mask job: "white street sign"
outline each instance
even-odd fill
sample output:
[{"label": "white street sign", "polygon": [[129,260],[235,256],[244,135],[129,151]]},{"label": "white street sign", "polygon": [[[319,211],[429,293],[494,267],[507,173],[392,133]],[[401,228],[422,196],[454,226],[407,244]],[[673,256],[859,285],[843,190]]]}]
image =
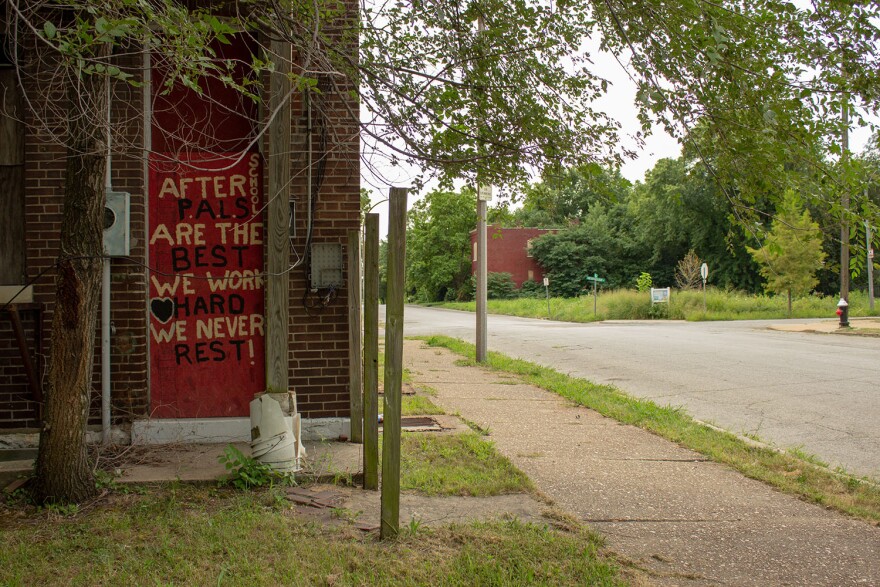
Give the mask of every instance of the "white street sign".
[{"label": "white street sign", "polygon": [[707,280],[709,271],[707,263],[702,263],[702,264],[700,268],[700,272],[702,279],[704,282]]},{"label": "white street sign", "polygon": [[549,286],[549,278],[545,277],[543,279],[543,284],[545,287]]},{"label": "white street sign", "polygon": [[477,199],[483,201],[491,202],[493,195],[493,190],[491,185],[478,185],[477,190]]}]

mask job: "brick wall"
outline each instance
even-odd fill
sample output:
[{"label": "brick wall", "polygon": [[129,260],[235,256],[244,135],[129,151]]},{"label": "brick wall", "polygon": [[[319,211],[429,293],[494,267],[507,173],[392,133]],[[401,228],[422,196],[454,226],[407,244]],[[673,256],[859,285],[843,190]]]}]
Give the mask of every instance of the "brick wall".
[{"label": "brick wall", "polygon": [[[131,257],[112,261],[111,321],[113,325],[111,386],[113,415],[115,423],[149,415],[147,325],[146,216],[143,97],[141,89],[117,82],[113,89],[113,189],[131,193]],[[301,300],[309,290],[304,266],[290,272],[289,368],[293,390],[297,392],[298,406],[305,417],[345,417],[349,413],[347,293],[344,284],[325,308],[307,311]],[[25,205],[28,277],[32,279],[45,272],[34,284],[34,300],[44,305],[44,352],[49,355],[54,286],[52,266],[58,254],[66,150],[58,139],[64,136],[63,108],[40,108],[39,116],[29,117],[26,145],[25,180]],[[345,243],[348,231],[359,227],[359,154],[358,123],[348,115],[359,111],[356,103],[340,88],[333,88],[314,111],[325,127],[324,141],[313,138],[315,168],[323,159],[323,172],[314,209],[313,243]],[[18,353],[8,325],[0,321],[0,428],[36,425],[36,412],[22,371],[11,356]],[[300,102],[293,103],[291,156],[296,208],[296,236],[293,240],[294,250],[303,256],[307,229],[305,123]],[[49,77],[30,79],[29,95],[46,95],[48,104],[63,104],[63,90]],[[97,328],[90,423],[100,423],[100,332]],[[128,63],[136,71],[137,63]]]},{"label": "brick wall", "polygon": [[[297,394],[298,408],[308,417],[344,417],[349,415],[347,277],[335,300],[326,309],[308,312],[301,301],[307,293],[308,284],[304,270],[291,273],[290,338],[290,375],[293,387]],[[344,102],[346,88],[326,88],[321,99],[312,102],[313,129],[325,128],[324,142],[317,131],[313,137],[312,146],[313,173],[319,170],[319,162],[323,157],[325,165],[314,214],[314,243],[342,243],[344,252],[348,232],[359,227],[359,184],[360,180],[358,124],[350,118]],[[296,200],[296,237],[293,242],[294,251],[304,255],[307,230],[307,160],[306,121],[303,103],[295,103],[292,117],[294,150],[292,160],[292,174],[297,178],[291,194]],[[356,103],[347,106],[357,112]]]},{"label": "brick wall", "polygon": [[[32,395],[11,322],[4,313],[0,318],[0,428],[26,428],[35,426],[37,422],[38,406]],[[35,352],[35,329],[37,322],[37,315],[31,311],[21,311],[20,316],[24,333],[35,369],[39,370],[41,357]]]},{"label": "brick wall", "polygon": [[[537,261],[527,255],[528,241],[553,231],[548,229],[530,228],[502,228],[498,226],[489,226],[487,230],[487,271],[491,273],[510,273],[517,287],[521,287],[523,281],[532,280],[541,282],[544,273],[543,269]],[[476,270],[475,246],[476,240],[476,234],[474,230],[471,234],[472,264],[472,275]]]}]

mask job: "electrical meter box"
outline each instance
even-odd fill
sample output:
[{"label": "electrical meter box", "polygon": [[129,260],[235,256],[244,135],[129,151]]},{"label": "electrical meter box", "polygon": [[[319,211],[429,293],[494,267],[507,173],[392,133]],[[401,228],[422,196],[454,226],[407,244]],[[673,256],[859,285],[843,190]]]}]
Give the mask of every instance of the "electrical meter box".
[{"label": "electrical meter box", "polygon": [[312,245],[311,252],[311,289],[337,288],[343,286],[343,249],[340,243],[317,243]]},{"label": "electrical meter box", "polygon": [[106,193],[106,202],[104,212],[104,227],[103,238],[105,255],[113,257],[130,255],[130,194],[125,192],[108,191]]}]

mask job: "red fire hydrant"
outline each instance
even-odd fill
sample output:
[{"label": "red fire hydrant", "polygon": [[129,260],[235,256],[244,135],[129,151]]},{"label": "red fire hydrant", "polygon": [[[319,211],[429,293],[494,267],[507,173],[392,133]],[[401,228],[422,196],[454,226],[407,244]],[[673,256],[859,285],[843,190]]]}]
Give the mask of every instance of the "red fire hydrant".
[{"label": "red fire hydrant", "polygon": [[838,303],[836,313],[839,317],[839,327],[849,327],[848,316],[848,303],[845,299],[841,298]]}]

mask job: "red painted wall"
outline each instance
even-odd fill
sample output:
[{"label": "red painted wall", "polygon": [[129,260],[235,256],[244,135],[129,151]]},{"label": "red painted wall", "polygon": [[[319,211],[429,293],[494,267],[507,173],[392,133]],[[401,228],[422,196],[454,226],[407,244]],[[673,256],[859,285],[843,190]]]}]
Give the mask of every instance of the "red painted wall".
[{"label": "red painted wall", "polygon": [[[550,229],[530,228],[502,228],[498,226],[489,226],[487,230],[487,271],[491,273],[510,273],[517,287],[521,287],[522,283],[530,279],[541,282],[544,270],[533,258],[527,256],[527,247],[530,240],[554,231]],[[476,231],[471,231],[472,274],[476,273],[475,245],[476,241]]]}]

